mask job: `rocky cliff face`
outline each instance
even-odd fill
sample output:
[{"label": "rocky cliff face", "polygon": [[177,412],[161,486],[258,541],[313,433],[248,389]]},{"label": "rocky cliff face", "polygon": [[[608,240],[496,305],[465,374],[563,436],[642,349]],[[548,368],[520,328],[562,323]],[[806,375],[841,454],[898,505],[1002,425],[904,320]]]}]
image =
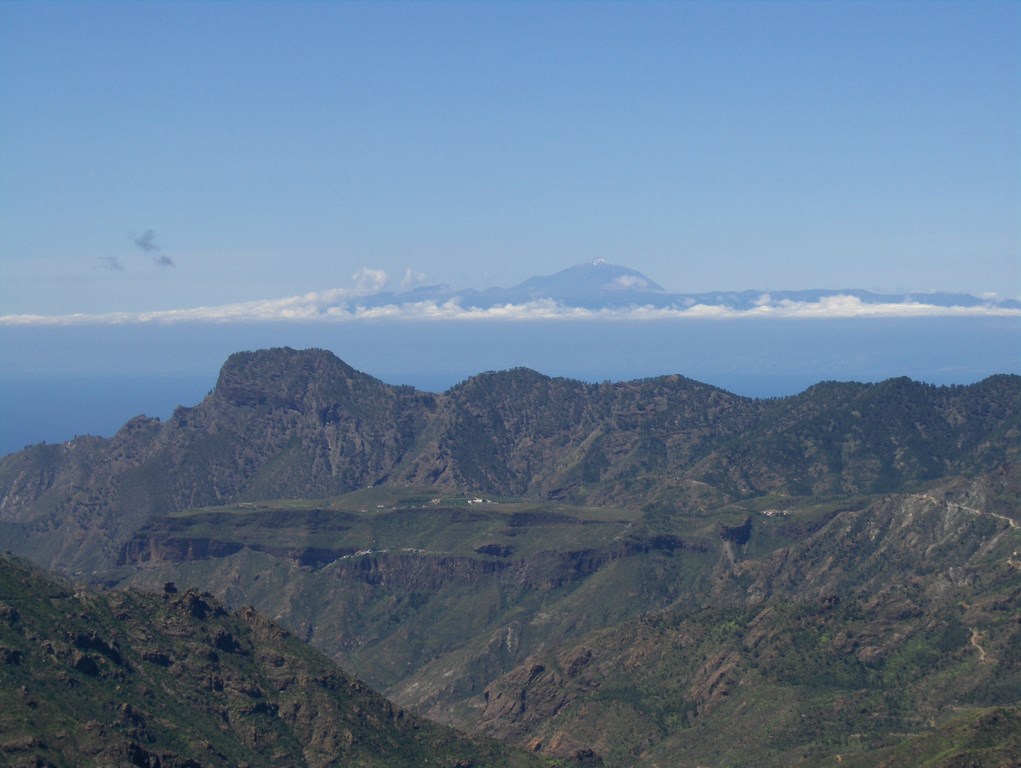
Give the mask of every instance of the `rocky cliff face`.
[{"label": "rocky cliff face", "polygon": [[883,491],[954,473],[983,470],[1016,456],[1021,442],[1021,376],[998,376],[970,387],[936,388],[900,379],[876,385],[824,384],[796,397],[770,401],[749,400],[676,376],[615,384],[592,385],[547,377],[524,369],[478,375],[441,396],[388,385],[350,368],[327,351],[278,349],[234,354],[225,364],[215,389],[199,406],[178,409],[167,422],[135,418],[111,439],[81,438],[59,446],[36,446],[0,459],[0,531],[10,547],[60,569],[83,572],[113,564],[132,533],[149,517],[177,510],[259,498],[319,498],[377,484],[428,484],[498,494],[605,503],[705,506],[764,493],[838,493]]}]

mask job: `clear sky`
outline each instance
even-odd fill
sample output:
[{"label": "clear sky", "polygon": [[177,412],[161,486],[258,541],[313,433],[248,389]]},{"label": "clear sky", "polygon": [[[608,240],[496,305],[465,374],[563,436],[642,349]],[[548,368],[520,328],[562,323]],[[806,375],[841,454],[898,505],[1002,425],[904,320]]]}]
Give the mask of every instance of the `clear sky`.
[{"label": "clear sky", "polygon": [[361,269],[385,270],[394,289],[404,280],[468,287],[506,286],[598,257],[639,270],[670,290],[857,288],[886,291],[949,290],[1021,296],[1021,3],[1011,2],[560,2],[0,2],[0,314],[162,310],[278,297],[351,285]]}]

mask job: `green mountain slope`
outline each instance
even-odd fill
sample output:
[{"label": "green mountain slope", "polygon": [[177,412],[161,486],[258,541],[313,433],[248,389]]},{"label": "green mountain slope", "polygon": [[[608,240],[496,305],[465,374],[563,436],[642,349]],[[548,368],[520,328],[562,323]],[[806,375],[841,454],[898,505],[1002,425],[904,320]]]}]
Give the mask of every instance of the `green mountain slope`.
[{"label": "green mountain slope", "polygon": [[963,708],[1021,704],[1021,504],[1021,469],[1012,465],[979,478],[939,480],[914,493],[824,499],[766,496],[707,513],[663,515],[634,509],[448,497],[378,488],[318,503],[280,502],[192,511],[153,521],[125,549],[122,565],[106,576],[154,589],[166,579],[214,587],[228,601],[251,601],[409,709],[556,757],[593,749],[610,765],[811,765],[823,757],[871,754],[911,734],[927,733]]},{"label": "green mountain slope", "polygon": [[209,595],[194,591],[165,591],[162,595],[82,591],[4,556],[0,561],[0,689],[4,704],[0,711],[0,764],[14,766],[415,766],[523,766],[540,764],[534,759],[482,739],[474,739],[412,716],[340,671],[311,648],[249,609],[230,615]]},{"label": "green mountain slope", "polygon": [[[707,590],[633,622],[624,622],[536,654],[488,686],[478,730],[515,743],[557,749],[583,742],[620,766],[637,759],[648,765],[816,765],[857,755],[860,765],[910,734],[936,732],[913,743],[938,765],[940,725],[965,709],[1003,706],[1010,722],[1016,722],[1021,696],[1021,543],[1016,500],[1019,486],[1017,470],[981,481],[944,483],[919,494],[879,497],[863,505],[840,510],[774,515],[760,543],[753,532],[745,546],[726,546]],[[1008,729],[991,741],[979,739],[972,755],[961,732],[960,765],[1008,765],[1018,740]],[[801,528],[820,512],[816,529],[775,548],[784,527]]]},{"label": "green mountain slope", "polygon": [[[214,584],[226,600],[252,601],[380,688],[405,685],[418,692],[405,698],[406,703],[433,716],[451,720],[490,679],[519,663],[540,643],[639,614],[652,606],[665,606],[676,597],[678,574],[698,572],[695,562],[708,558],[706,544],[647,530],[640,511],[617,508],[577,508],[559,504],[431,496],[377,488],[322,502],[270,502],[187,512],[152,521],[125,547],[119,567],[103,574],[107,580],[123,580],[153,589],[169,578],[188,584]],[[598,583],[625,579],[637,595],[633,601],[579,614],[598,597]],[[532,620],[542,621],[541,631],[528,627]],[[459,669],[450,671],[456,657]]]}]

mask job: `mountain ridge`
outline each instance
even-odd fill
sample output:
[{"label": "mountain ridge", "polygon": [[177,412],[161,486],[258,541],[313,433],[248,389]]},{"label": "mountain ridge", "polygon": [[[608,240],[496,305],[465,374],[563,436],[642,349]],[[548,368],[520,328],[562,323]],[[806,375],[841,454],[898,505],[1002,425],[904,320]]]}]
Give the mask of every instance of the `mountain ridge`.
[{"label": "mountain ridge", "polygon": [[[0,519],[8,539],[63,569],[90,568],[114,562],[121,545],[149,515],[233,501],[283,497],[319,498],[374,485],[425,485],[589,503],[705,504],[765,493],[854,493],[882,491],[972,468],[989,468],[1016,455],[1021,419],[1021,377],[1005,374],[963,387],[935,387],[899,379],[876,384],[824,384],[793,397],[756,401],[675,375],[603,385],[553,378],[524,369],[478,374],[440,395],[387,384],[355,370],[327,351],[278,349],[233,354],[225,363],[216,387],[198,406],[178,408],[168,421],[134,418],[110,439],[83,437],[62,445],[36,446],[0,459]],[[36,537],[39,529],[65,532]]]},{"label": "mountain ridge", "polygon": [[821,382],[795,396],[765,400],[742,397],[678,375],[592,385],[523,368],[479,373],[438,395],[385,384],[323,351],[280,348],[230,355],[213,390],[199,405],[178,409],[168,421],[133,418],[110,440],[89,437],[0,458],[0,544],[87,580],[158,591],[167,582],[214,592],[232,608],[253,604],[410,711],[546,755],[608,766],[811,765],[840,756],[852,765],[894,749],[897,765],[957,766],[903,758],[904,738],[939,747],[948,742],[971,760],[991,738],[998,767],[1013,748],[1002,724],[1016,722],[1020,675],[1017,553],[1021,539],[1021,376],[1001,374],[967,386],[936,387],[901,377],[877,383]]}]

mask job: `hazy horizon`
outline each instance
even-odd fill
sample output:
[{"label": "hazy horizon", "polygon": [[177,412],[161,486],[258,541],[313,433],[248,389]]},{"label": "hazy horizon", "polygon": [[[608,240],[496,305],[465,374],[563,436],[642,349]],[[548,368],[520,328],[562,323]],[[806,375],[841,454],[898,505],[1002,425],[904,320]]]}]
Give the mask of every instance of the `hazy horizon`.
[{"label": "hazy horizon", "polygon": [[[421,285],[393,281],[384,270],[362,270],[352,275],[348,286],[226,304],[126,312],[42,314],[0,314],[0,327],[205,323],[219,324],[284,321],[297,323],[405,320],[428,322],[439,320],[496,321],[583,319],[606,320],[778,318],[929,317],[1021,316],[1021,299],[995,294],[974,295],[961,292],[908,292],[898,295],[869,293],[865,298],[857,286],[835,289],[819,286],[794,292],[777,285],[768,290],[723,289],[697,294],[674,291],[629,266],[612,264],[603,258],[575,265],[548,275],[535,275],[516,286],[488,286],[482,291],[447,285]],[[588,295],[597,302],[585,301],[584,287],[573,286],[568,297],[536,292],[552,284],[562,292],[565,279],[582,274],[585,280],[606,280],[602,293]],[[598,302],[608,288],[616,299],[610,306]],[[491,291],[498,291],[496,299],[486,300]]]}]

